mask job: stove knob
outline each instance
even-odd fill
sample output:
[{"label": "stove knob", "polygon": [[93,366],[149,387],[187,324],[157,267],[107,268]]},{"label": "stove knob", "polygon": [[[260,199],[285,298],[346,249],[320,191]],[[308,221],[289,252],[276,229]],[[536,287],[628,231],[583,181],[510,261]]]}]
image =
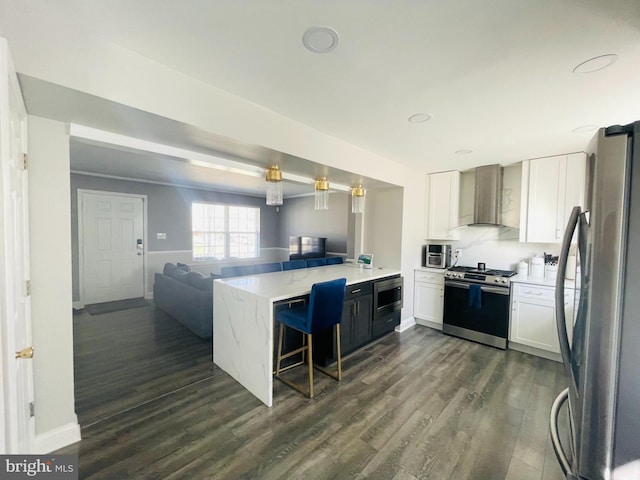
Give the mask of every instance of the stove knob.
[{"label": "stove knob", "polygon": [[495,280],[494,278],[494,282],[500,282],[500,279],[496,278]]},{"label": "stove knob", "polygon": [[507,283],[507,279],[502,279],[502,283],[506,284]]}]

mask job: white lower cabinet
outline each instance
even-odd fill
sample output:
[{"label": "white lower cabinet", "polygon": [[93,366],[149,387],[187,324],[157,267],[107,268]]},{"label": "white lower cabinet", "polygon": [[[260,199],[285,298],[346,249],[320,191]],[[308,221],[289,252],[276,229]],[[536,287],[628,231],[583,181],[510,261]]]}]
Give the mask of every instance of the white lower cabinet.
[{"label": "white lower cabinet", "polygon": [[428,272],[415,270],[414,295],[414,316],[416,323],[441,329],[443,320],[444,272]]},{"label": "white lower cabinet", "polygon": [[[518,349],[517,345],[524,345],[536,349],[556,354],[560,353],[556,322],[555,307],[555,287],[520,283],[515,283],[512,287],[509,341],[511,348]],[[565,311],[568,323],[571,327],[573,316],[573,290],[566,289],[564,296]],[[528,352],[536,354],[535,350]],[[571,332],[569,327],[569,337]]]}]

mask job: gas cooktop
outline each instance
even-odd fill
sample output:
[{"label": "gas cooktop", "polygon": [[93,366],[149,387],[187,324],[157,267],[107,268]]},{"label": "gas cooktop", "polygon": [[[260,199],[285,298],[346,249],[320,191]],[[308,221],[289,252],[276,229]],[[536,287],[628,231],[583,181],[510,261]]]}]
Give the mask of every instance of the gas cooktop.
[{"label": "gas cooktop", "polygon": [[517,274],[516,271],[505,270],[491,269],[480,270],[475,267],[465,266],[454,266],[449,268],[448,267],[448,271],[453,272],[471,273],[475,274],[495,276],[508,278]]},{"label": "gas cooktop", "polygon": [[454,266],[449,268],[445,274],[446,279],[460,281],[464,281],[472,283],[491,284],[507,287],[509,282],[508,278],[518,273],[516,271],[489,269],[479,269],[475,267],[458,266]]}]

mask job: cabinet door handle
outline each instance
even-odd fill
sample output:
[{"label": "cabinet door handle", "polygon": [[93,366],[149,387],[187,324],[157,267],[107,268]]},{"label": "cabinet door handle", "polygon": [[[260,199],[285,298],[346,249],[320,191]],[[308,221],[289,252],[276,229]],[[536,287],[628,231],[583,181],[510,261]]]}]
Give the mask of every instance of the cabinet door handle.
[{"label": "cabinet door handle", "polygon": [[351,294],[353,294],[361,292],[362,289],[360,288],[361,289],[356,289],[351,291]]},{"label": "cabinet door handle", "polygon": [[384,323],[389,323],[393,321],[394,320],[393,317],[389,319]]}]

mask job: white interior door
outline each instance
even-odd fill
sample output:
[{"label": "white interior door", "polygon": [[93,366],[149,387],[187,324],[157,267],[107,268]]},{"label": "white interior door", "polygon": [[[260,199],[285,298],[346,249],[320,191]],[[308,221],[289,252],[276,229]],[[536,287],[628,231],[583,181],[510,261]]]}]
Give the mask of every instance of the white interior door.
[{"label": "white interior door", "polygon": [[[27,117],[18,82],[10,57],[6,40],[0,38],[0,147],[1,163],[0,200],[2,204],[0,210],[0,237],[2,256],[0,264],[0,342],[1,346],[0,363],[3,379],[0,388],[0,416],[4,424],[3,434],[0,438],[0,453],[31,453],[34,439],[34,417],[30,414],[33,400],[33,375],[31,342],[29,242],[28,221],[28,193],[26,149],[27,145]],[[22,351],[22,355],[17,355],[16,351]]]},{"label": "white interior door", "polygon": [[144,238],[143,197],[82,191],[80,195],[81,220],[82,224],[79,230],[81,234],[80,243],[83,267],[84,304],[91,304],[140,297],[144,297]]}]

